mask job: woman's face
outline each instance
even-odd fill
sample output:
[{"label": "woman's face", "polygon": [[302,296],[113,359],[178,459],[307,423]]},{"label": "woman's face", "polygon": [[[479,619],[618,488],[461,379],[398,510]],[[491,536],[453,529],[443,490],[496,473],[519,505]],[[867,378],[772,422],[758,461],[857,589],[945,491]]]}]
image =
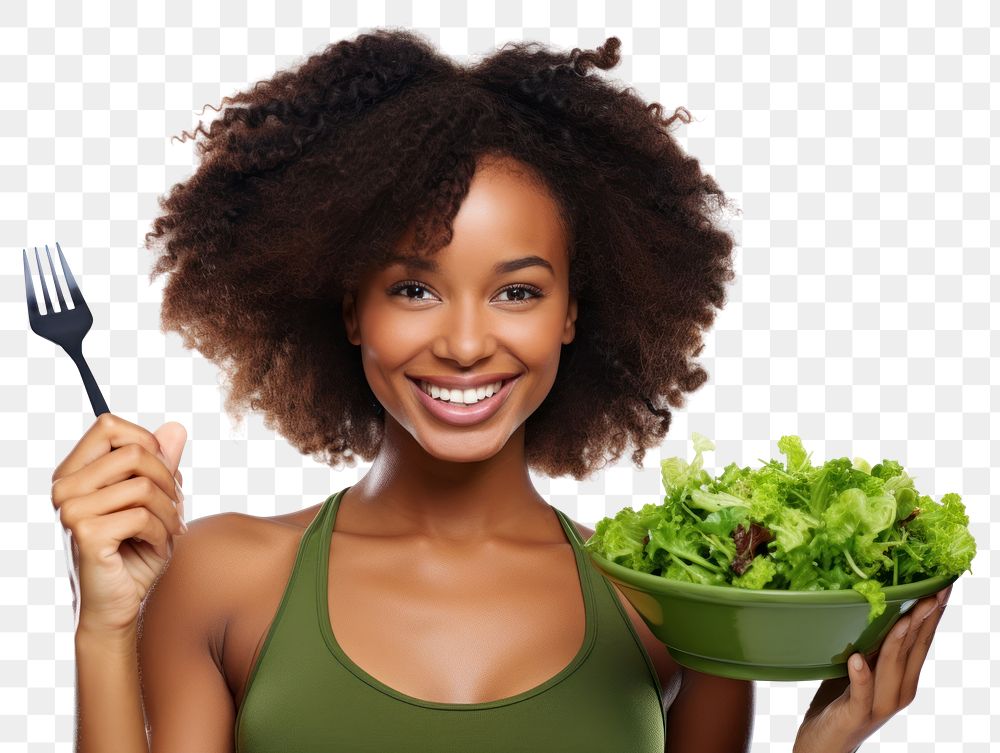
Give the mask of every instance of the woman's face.
[{"label": "woman's face", "polygon": [[[454,222],[452,243],[433,254],[408,264],[401,261],[368,273],[361,281],[357,297],[345,296],[343,314],[349,341],[360,346],[365,376],[386,413],[385,421],[396,421],[430,454],[445,461],[468,462],[493,457],[543,401],[555,380],[562,345],[573,341],[577,302],[569,297],[567,241],[554,199],[529,178],[510,170],[520,163],[508,159],[480,163]],[[410,241],[412,226],[401,242]]]}]

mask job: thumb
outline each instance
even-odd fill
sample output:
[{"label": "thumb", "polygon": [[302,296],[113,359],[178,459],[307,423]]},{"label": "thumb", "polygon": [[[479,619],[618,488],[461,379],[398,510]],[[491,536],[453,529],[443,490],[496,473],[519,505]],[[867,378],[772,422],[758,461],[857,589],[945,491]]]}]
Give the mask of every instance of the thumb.
[{"label": "thumb", "polygon": [[157,428],[153,433],[161,447],[159,455],[167,467],[175,476],[179,476],[178,466],[182,455],[187,436],[187,431],[183,425],[175,421],[170,421]]},{"label": "thumb", "polygon": [[871,710],[874,698],[874,687],[873,674],[863,654],[856,652],[849,658],[848,668],[850,683],[848,690],[848,705],[852,714],[862,717],[867,717]]}]

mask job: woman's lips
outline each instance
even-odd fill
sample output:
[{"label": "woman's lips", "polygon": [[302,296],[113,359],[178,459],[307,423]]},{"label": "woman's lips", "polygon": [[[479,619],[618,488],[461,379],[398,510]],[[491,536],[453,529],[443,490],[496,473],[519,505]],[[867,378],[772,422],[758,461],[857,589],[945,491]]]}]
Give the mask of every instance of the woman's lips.
[{"label": "woman's lips", "polygon": [[458,426],[467,426],[479,423],[489,418],[497,412],[506,400],[519,376],[504,381],[497,393],[472,405],[458,404],[443,401],[432,397],[425,392],[416,381],[408,378],[418,399],[433,416],[446,423]]}]

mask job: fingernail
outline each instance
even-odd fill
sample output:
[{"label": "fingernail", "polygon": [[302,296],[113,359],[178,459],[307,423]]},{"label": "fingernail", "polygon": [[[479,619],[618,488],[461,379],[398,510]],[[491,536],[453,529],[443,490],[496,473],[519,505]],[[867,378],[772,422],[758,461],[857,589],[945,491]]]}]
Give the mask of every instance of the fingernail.
[{"label": "fingernail", "polygon": [[188,531],[188,527],[184,521],[181,517],[180,526],[183,533],[187,533]]},{"label": "fingernail", "polygon": [[862,660],[860,656],[856,655],[851,658],[852,666],[855,670],[861,670],[862,666]]},{"label": "fingernail", "polygon": [[179,485],[175,478],[175,486],[179,502],[184,502],[184,495],[180,485]]}]

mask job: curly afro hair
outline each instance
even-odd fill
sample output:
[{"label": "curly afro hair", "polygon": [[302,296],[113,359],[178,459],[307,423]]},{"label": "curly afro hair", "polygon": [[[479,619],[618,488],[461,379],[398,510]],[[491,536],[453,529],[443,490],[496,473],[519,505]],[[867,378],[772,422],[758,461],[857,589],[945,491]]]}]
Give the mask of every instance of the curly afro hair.
[{"label": "curly afro hair", "polygon": [[455,218],[481,156],[500,155],[517,159],[542,179],[559,206],[570,240],[570,293],[579,300],[575,340],[563,348],[556,380],[545,400],[526,422],[525,449],[528,467],[547,475],[586,478],[633,447],[632,461],[640,468],[646,449],[658,445],[670,427],[671,412],[708,379],[703,368],[690,360],[704,349],[702,336],[724,304],[726,283],[733,279],[733,238],[715,220],[731,201],[667,131],[673,121],[691,122],[684,107],[664,119],[663,108],[591,71],[618,65],[620,40],[612,36],[594,50],[555,51],[536,42],[509,42],[482,59],[460,66],[409,29],[378,29],[332,44],[295,67],[222,100],[218,118],[181,135],[195,139],[200,163],[192,177],[171,187],[145,240],[147,249],[159,251],[149,279],[169,272],[161,312],[161,331],[172,330],[220,367],[229,383],[225,409],[238,420],[248,409],[261,412],[266,425],[317,461],[337,467],[375,458],[383,436],[383,414],[364,376],[359,348],[348,343],[341,314],[343,295],[355,288],[362,274],[402,250],[396,244],[412,223],[415,241],[404,253],[432,254],[450,242]]}]

